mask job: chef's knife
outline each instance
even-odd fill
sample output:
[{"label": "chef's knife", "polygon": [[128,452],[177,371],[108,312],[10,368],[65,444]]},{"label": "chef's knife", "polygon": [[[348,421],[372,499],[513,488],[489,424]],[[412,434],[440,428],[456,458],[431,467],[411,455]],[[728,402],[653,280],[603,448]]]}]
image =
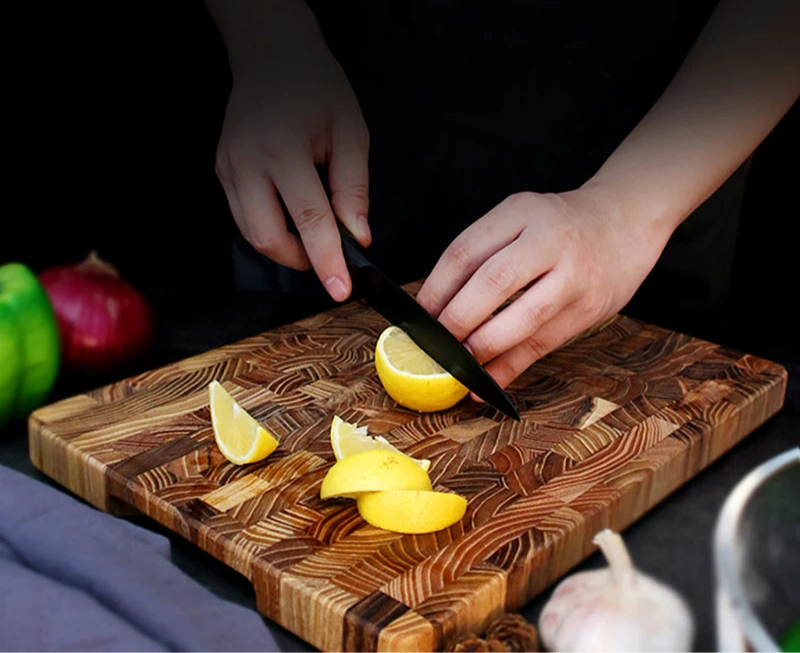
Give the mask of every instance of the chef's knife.
[{"label": "chef's knife", "polygon": [[389,322],[405,331],[415,343],[472,392],[493,407],[519,422],[519,414],[507,395],[483,367],[456,338],[418,303],[367,258],[364,250],[347,230],[339,223],[342,239],[343,249],[354,284],[354,289],[358,291],[372,308],[385,317]]}]

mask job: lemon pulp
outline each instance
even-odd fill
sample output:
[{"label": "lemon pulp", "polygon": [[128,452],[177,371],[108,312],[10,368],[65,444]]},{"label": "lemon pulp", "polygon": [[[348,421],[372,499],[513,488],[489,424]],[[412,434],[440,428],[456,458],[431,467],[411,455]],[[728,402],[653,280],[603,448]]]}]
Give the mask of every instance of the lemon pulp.
[{"label": "lemon pulp", "polygon": [[216,444],[225,457],[231,462],[240,465],[259,461],[265,458],[275,450],[279,443],[278,439],[263,428],[254,417],[241,407],[230,394],[218,381],[214,380],[209,385],[209,397],[211,418]]},{"label": "lemon pulp", "polygon": [[468,389],[437,363],[415,343],[403,330],[396,326],[390,326],[382,332],[376,344],[375,357],[375,365],[380,381],[387,392],[399,405],[422,412],[431,412],[443,410],[451,407],[466,396]]},{"label": "lemon pulp", "polygon": [[[366,427],[347,422],[335,415],[332,420],[330,432],[332,450],[337,460],[359,453],[375,449],[399,453],[403,453],[383,437],[379,435],[372,436],[368,434]],[[430,468],[430,460],[417,458],[410,458],[426,471]]]}]

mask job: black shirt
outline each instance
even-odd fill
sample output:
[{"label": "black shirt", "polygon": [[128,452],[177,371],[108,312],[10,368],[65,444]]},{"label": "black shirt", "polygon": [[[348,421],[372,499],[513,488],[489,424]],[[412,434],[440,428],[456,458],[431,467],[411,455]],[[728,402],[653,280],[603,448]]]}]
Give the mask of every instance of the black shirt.
[{"label": "black shirt", "polygon": [[[311,2],[331,50],[341,63],[359,99],[371,134],[371,223],[375,237],[373,252],[402,281],[427,274],[452,238],[510,194],[525,190],[555,192],[573,189],[588,179],[629,133],[666,88],[717,4],[716,0],[575,2],[505,0],[501,2],[349,0],[335,3],[320,1]],[[415,252],[414,264],[409,265],[408,251]]]}]

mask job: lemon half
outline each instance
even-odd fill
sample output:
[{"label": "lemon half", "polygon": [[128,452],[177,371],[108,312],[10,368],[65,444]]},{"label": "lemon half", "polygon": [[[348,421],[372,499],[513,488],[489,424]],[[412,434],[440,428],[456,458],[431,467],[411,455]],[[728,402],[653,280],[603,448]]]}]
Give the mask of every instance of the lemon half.
[{"label": "lemon half", "polygon": [[395,532],[411,534],[429,533],[444,529],[459,521],[466,513],[467,501],[464,497],[455,494],[432,491],[401,490],[365,493],[357,498],[358,511],[363,519],[373,526]]},{"label": "lemon half", "polygon": [[[367,428],[342,420],[339,416],[334,416],[331,424],[330,435],[332,449],[337,460],[359,453],[375,449],[399,453],[403,453],[380,435],[371,436],[367,432]],[[426,471],[430,468],[431,461],[427,459],[410,458]]]},{"label": "lemon half", "polygon": [[467,395],[468,389],[437,363],[415,343],[403,330],[396,326],[390,326],[382,332],[376,345],[375,356],[375,365],[380,380],[387,393],[399,404],[405,407],[422,412],[432,412],[446,409],[454,405]]},{"label": "lemon half", "polygon": [[320,490],[320,499],[338,497],[356,498],[365,492],[400,489],[431,490],[432,486],[426,471],[411,458],[402,453],[376,449],[344,457],[333,465],[324,478]]},{"label": "lemon half", "polygon": [[218,381],[214,380],[209,385],[210,412],[216,443],[222,453],[230,462],[240,465],[259,461],[265,458],[277,448],[279,441],[261,426],[256,419],[240,406]]}]

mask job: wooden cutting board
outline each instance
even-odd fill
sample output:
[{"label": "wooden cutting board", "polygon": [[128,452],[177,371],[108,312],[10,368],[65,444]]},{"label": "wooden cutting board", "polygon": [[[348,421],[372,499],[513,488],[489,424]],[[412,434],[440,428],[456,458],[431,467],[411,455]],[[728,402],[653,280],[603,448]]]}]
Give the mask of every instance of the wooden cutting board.
[{"label": "wooden cutting board", "polygon": [[[520,424],[468,399],[451,410],[424,415],[398,407],[385,393],[374,370],[373,349],[386,320],[357,301],[327,312],[37,410],[29,421],[30,458],[40,470],[102,510],[114,511],[125,503],[185,537],[248,578],[254,586],[259,611],[322,650],[443,650],[470,632],[479,633],[506,610],[516,610],[590,554],[594,534],[605,526],[620,531],[781,409],[788,375],[780,365],[702,340],[620,316],[539,361],[509,388],[523,420]],[[438,533],[414,536],[381,531],[364,523],[351,500],[319,500],[320,483],[334,460],[328,433],[334,414],[381,434],[410,455],[432,459],[430,474],[434,487],[468,497],[468,511],[461,522]],[[277,451],[260,463],[238,467],[225,461],[215,445],[208,408],[208,383],[217,378],[237,400],[282,441]]]}]

